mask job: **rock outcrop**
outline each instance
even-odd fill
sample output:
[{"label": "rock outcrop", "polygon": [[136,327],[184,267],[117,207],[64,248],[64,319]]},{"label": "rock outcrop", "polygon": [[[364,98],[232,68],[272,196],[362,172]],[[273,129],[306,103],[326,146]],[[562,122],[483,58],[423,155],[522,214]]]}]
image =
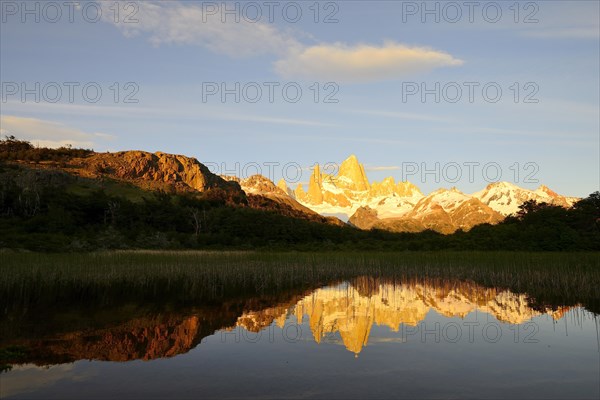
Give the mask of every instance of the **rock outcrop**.
[{"label": "rock outcrop", "polygon": [[355,155],[352,155],[341,163],[337,176],[339,185],[342,189],[346,189],[352,191],[367,191],[371,188],[365,172],[363,165],[359,163]]},{"label": "rock outcrop", "polygon": [[351,216],[348,222],[352,225],[358,228],[366,230],[372,229],[375,224],[379,221],[378,216],[376,211],[367,206],[364,206],[357,209],[355,213]]},{"label": "rock outcrop", "polygon": [[224,180],[219,176],[214,174],[196,159],[180,155],[167,154],[162,152],[152,153],[141,151],[125,151],[114,153],[99,153],[82,160],[84,170],[89,174],[101,176],[106,176],[137,183],[155,183],[157,188],[164,184],[169,185],[181,191],[194,191],[203,192],[213,189],[220,189],[228,192],[241,193],[241,189],[237,183]]},{"label": "rock outcrop", "polygon": [[420,232],[426,229],[422,223],[412,218],[406,217],[386,218],[380,219],[376,210],[374,210],[367,206],[365,206],[358,209],[351,217],[348,222],[355,227],[366,230],[377,229],[393,232]]},{"label": "rock outcrop", "polygon": [[278,181],[277,186],[279,188],[291,197],[295,199],[295,195],[293,190],[288,187],[286,182],[285,179],[282,178]]}]

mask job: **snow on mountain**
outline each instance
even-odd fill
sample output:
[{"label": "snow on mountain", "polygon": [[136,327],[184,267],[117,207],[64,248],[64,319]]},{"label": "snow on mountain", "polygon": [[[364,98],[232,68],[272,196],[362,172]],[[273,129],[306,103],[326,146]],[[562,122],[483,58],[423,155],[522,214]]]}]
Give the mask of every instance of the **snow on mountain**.
[{"label": "snow on mountain", "polygon": [[439,206],[446,212],[450,212],[456,209],[462,203],[469,200],[471,198],[454,187],[449,190],[442,188],[435,191],[420,200],[415,206],[411,214],[415,216],[426,214],[434,210]]},{"label": "snow on mountain", "polygon": [[442,188],[435,191],[421,199],[407,216],[421,223],[425,228],[434,230],[443,233],[452,233],[458,229],[467,230],[471,229],[473,226],[485,223],[495,224],[503,219],[502,215],[483,203],[479,200],[468,195],[455,188],[447,189]]},{"label": "snow on mountain", "polygon": [[478,199],[496,211],[505,216],[513,214],[519,210],[519,206],[525,202],[530,200],[534,200],[539,203],[544,202],[565,207],[570,207],[579,199],[571,197],[567,197],[559,195],[547,187],[542,185],[534,191],[522,188],[507,182],[496,182],[490,184],[484,189],[471,195]]},{"label": "snow on mountain", "polygon": [[468,195],[455,188],[447,189],[441,188],[425,196],[418,187],[409,182],[395,182],[394,177],[389,177],[380,182],[369,182],[364,167],[355,156],[351,155],[340,166],[338,174],[328,174],[321,171],[320,166],[316,165],[310,177],[307,192],[300,183],[293,192],[282,179],[276,185],[259,180],[255,177],[251,180],[241,181],[242,187],[246,192],[253,193],[269,192],[273,195],[290,197],[309,209],[322,215],[337,215],[366,230],[372,227],[397,231],[417,231],[425,229],[432,229],[444,233],[450,233],[459,229],[468,230],[476,225],[484,223],[498,224],[505,216],[518,212],[520,205],[529,200],[568,207],[579,199],[559,195],[543,185],[533,191],[505,182],[490,183],[484,190]]},{"label": "snow on mountain", "polygon": [[381,182],[370,183],[367,179],[363,165],[359,163],[357,157],[352,155],[341,163],[338,174],[334,175],[322,173],[318,165],[314,169],[309,180],[308,191],[304,191],[303,185],[299,185],[294,192],[296,199],[301,203],[319,213],[326,214],[344,214],[349,217],[359,208],[366,205],[378,211],[381,216],[390,217],[400,216],[408,213],[423,195],[417,187],[409,182],[402,182],[396,183],[392,177],[386,179]]}]

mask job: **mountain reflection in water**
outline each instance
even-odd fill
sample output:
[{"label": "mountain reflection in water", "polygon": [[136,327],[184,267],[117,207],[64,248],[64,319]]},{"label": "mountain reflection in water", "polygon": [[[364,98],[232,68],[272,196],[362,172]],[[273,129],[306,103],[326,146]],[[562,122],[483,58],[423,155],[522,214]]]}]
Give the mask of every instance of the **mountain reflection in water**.
[{"label": "mountain reflection in water", "polygon": [[282,328],[289,312],[296,316],[298,324],[302,323],[304,316],[308,316],[310,329],[317,344],[324,337],[338,332],[347,350],[358,354],[368,343],[370,331],[374,325],[386,326],[396,333],[402,325],[415,326],[425,320],[426,315],[432,310],[443,316],[464,318],[470,313],[477,310],[491,315],[499,321],[511,324],[522,324],[541,314],[547,314],[557,321],[570,307],[563,307],[556,309],[535,310],[530,306],[526,295],[492,288],[483,288],[472,283],[464,282],[443,285],[430,282],[392,283],[370,278],[358,278],[350,284],[317,289],[290,307],[278,306],[258,311],[244,313],[238,320],[237,324],[252,332],[257,332],[275,321]]},{"label": "mountain reflection in water", "polygon": [[28,349],[24,362],[45,365],[65,363],[83,359],[109,361],[151,360],[186,353],[195,347],[206,337],[220,330],[227,332],[237,329],[258,333],[274,323],[281,328],[294,318],[298,325],[308,321],[313,340],[319,343],[325,336],[338,335],[347,350],[358,355],[368,343],[373,326],[384,326],[397,333],[402,326],[416,327],[432,311],[446,318],[463,318],[475,311],[485,313],[504,323],[522,325],[538,316],[546,315],[554,320],[560,320],[566,312],[580,306],[554,307],[536,305],[524,294],[514,293],[505,289],[487,288],[468,281],[447,281],[420,279],[408,281],[395,281],[391,279],[360,277],[347,282],[334,282],[330,285],[300,293],[286,293],[282,295],[235,301],[174,312],[170,311],[131,317],[120,323],[91,329],[69,330],[68,326],[55,325],[50,329],[28,336],[24,328],[17,336],[3,335],[1,346],[18,345]]}]

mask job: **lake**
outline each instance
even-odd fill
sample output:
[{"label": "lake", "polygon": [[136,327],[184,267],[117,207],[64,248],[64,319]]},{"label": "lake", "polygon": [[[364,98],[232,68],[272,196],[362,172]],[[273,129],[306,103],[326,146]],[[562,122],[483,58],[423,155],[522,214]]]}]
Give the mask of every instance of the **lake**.
[{"label": "lake", "polygon": [[600,325],[597,287],[599,258],[596,254],[423,253],[342,255],[338,254],[174,253],[133,252],[83,255],[0,254],[3,312],[0,339],[5,371],[0,375],[1,398],[457,398],[598,398],[600,394]]}]

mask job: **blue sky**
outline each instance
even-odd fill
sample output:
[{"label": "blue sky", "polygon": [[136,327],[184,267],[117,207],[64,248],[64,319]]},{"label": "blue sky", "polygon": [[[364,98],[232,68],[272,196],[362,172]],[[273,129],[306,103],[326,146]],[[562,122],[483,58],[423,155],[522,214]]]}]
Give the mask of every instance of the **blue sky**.
[{"label": "blue sky", "polygon": [[[434,14],[423,14],[422,2],[360,1],[330,2],[275,2],[272,23],[266,2],[240,2],[236,12],[224,16],[224,7],[235,10],[236,3],[210,2],[123,2],[116,5],[111,1],[88,6],[86,1],[70,10],[60,1],[61,17],[39,2],[39,22],[35,22],[35,2],[27,3],[34,14],[26,14],[21,2],[2,2],[1,39],[2,131],[46,146],[68,143],[101,151],[136,149],[186,154],[207,163],[217,172],[255,173],[257,163],[264,174],[279,180],[288,162],[287,180],[306,182],[313,163],[338,163],[353,153],[364,163],[371,181],[390,176],[409,179],[426,192],[453,185],[468,193],[483,188],[501,169],[501,179],[532,189],[543,183],[564,195],[584,196],[600,188],[599,47],[599,1],[560,1],[516,2],[519,13],[515,15],[515,2],[478,2],[471,14],[463,2],[427,2],[428,9],[440,9],[437,23]],[[234,87],[238,82],[240,102],[234,96],[206,95],[207,88]],[[103,91],[96,104],[83,98],[82,86],[92,83]],[[22,84],[33,90],[39,82],[39,102],[30,93],[22,100]],[[295,103],[285,100],[284,84],[291,99],[299,86],[303,93]],[[422,177],[421,168],[434,170],[439,162],[439,180],[433,172]],[[124,103],[124,97],[135,90],[136,103]],[[324,96],[334,92],[337,103],[324,103]],[[74,82],[72,103],[65,82]],[[273,103],[268,100],[268,84],[273,86]],[[497,87],[503,91],[497,102],[492,102]],[[405,175],[415,164],[419,169],[416,175]],[[263,95],[253,104],[257,85]],[[471,180],[465,163],[474,163]],[[422,87],[438,93],[430,93],[421,99]],[[456,165],[461,166],[462,177],[455,179]],[[468,99],[468,85],[474,88],[472,102]],[[103,13],[97,22],[92,22],[98,9]],[[303,168],[300,178],[294,172],[297,165]],[[62,89],[59,98],[52,81]],[[293,22],[298,8],[303,15]],[[133,12],[133,22],[123,21]],[[320,99],[313,98],[318,86]],[[409,88],[420,92],[408,95]]]}]

